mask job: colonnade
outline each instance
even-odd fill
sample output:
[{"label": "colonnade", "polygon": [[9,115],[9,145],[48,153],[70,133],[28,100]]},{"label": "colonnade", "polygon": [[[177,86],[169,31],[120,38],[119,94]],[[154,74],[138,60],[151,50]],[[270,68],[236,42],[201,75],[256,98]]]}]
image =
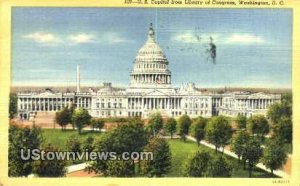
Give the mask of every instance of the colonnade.
[{"label": "colonnade", "polygon": [[128,100],[128,108],[131,109],[172,109],[180,109],[181,107],[181,98],[176,97],[172,98],[160,97],[162,98],[149,98],[129,97]]},{"label": "colonnade", "polygon": [[236,108],[241,107],[239,108],[244,107],[245,107],[249,109],[266,109],[271,105],[273,104],[275,100],[273,99],[238,99],[237,101],[236,99],[236,104],[235,106]]},{"label": "colonnade", "polygon": [[76,102],[78,109],[79,107],[86,108],[90,108],[91,106],[91,101],[92,101],[91,97],[77,97],[77,102]]},{"label": "colonnade", "polygon": [[67,106],[71,102],[73,102],[73,98],[65,98],[59,97],[61,98],[53,97],[44,97],[32,98],[28,97],[26,98],[18,98],[18,110],[37,111],[58,111]]},{"label": "colonnade", "polygon": [[171,84],[171,77],[170,75],[160,74],[133,74],[135,75],[131,75],[131,82],[134,83],[138,83],[155,84]]}]

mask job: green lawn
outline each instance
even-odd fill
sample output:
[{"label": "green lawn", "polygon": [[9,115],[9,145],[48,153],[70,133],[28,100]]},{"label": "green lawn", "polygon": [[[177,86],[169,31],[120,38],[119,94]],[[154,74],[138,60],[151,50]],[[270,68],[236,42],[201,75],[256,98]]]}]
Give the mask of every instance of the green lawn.
[{"label": "green lawn", "polygon": [[56,147],[57,147],[61,150],[67,150],[66,144],[68,139],[72,136],[80,139],[81,142],[83,142],[89,135],[93,137],[95,140],[100,137],[101,133],[97,132],[87,131],[82,131],[82,133],[83,134],[79,135],[77,130],[73,130],[69,129],[64,131],[57,129],[42,129],[42,134],[44,139],[44,143],[47,144],[49,143]]},{"label": "green lawn", "polygon": [[[172,140],[168,140],[171,149],[172,155],[172,164],[171,171],[165,176],[170,177],[178,177],[182,176],[182,169],[184,164],[188,157],[189,157],[198,150],[205,149],[215,153],[215,151],[209,148],[202,145],[198,147],[196,143],[191,141],[186,141],[185,143],[182,141],[178,139],[174,139]],[[233,167],[233,172],[232,177],[243,177],[247,178],[248,176],[248,172],[247,170],[243,170],[243,165],[238,163],[237,159],[227,156],[230,162],[232,163]],[[270,177],[270,174],[260,169],[257,168],[256,167],[252,173],[252,177],[258,177],[262,178],[266,177]]]}]

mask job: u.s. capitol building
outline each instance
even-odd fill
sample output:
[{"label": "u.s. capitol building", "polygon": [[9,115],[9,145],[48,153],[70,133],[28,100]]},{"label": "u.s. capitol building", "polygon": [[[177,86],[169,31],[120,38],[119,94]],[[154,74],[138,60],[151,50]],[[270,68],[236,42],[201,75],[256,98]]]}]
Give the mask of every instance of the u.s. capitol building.
[{"label": "u.s. capitol building", "polygon": [[91,89],[85,92],[80,92],[80,75],[79,66],[77,66],[77,91],[70,93],[55,93],[50,90],[40,93],[35,92],[27,93],[18,93],[18,117],[24,119],[31,119],[39,112],[56,112],[71,104],[78,108],[82,107],[88,110],[93,117],[129,117],[134,116],[147,117],[154,111],[160,111],[163,116],[176,117],[186,114],[192,117],[200,116],[209,117],[216,115],[234,116],[243,115],[249,117],[254,114],[261,114],[265,115],[269,106],[276,102],[280,101],[281,97],[279,94],[251,93],[247,92],[236,92],[217,94],[199,91],[193,83],[189,83],[179,88],[172,87],[171,72],[169,69],[169,63],[164,53],[161,48],[155,40],[155,33],[152,25],[150,25],[147,41],[137,54],[130,75],[130,86],[127,88],[121,88],[113,87],[111,83],[104,83],[104,86],[95,91]]}]

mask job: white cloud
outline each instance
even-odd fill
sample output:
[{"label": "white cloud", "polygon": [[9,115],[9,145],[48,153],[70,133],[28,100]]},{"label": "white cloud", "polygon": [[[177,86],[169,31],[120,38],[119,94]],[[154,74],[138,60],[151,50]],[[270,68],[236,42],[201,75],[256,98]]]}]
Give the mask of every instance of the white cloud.
[{"label": "white cloud", "polygon": [[43,46],[57,46],[58,44],[70,46],[75,45],[89,43],[113,44],[124,43],[128,43],[133,41],[129,40],[124,37],[118,33],[114,32],[108,32],[102,33],[97,36],[97,35],[82,32],[80,33],[72,33],[68,35],[62,36],[64,35],[58,36],[57,35],[47,32],[35,32],[22,36],[23,38],[32,40],[33,41],[38,43]]},{"label": "white cloud", "polygon": [[121,36],[117,33],[109,32],[111,33],[104,33],[102,38],[101,39],[102,42],[105,43],[109,44],[122,43],[126,43],[131,41],[129,40],[128,40],[125,38]]},{"label": "white cloud", "polygon": [[70,39],[72,43],[78,44],[83,43],[91,43],[95,42],[96,38],[95,36],[91,34],[81,33],[80,34],[72,35],[69,36],[69,40]]},{"label": "white cloud", "polygon": [[60,39],[53,34],[52,33],[42,32],[34,32],[36,33],[27,34],[29,35],[24,35],[23,38],[30,39],[38,43],[45,44],[54,44],[60,42]]},{"label": "white cloud", "polygon": [[174,41],[185,43],[196,43],[198,42],[197,37],[196,35],[190,32],[186,32],[184,33],[180,33],[175,35],[172,39]]},{"label": "white cloud", "polygon": [[231,44],[261,44],[267,42],[262,37],[249,34],[232,34],[228,39],[227,37],[226,43]]}]

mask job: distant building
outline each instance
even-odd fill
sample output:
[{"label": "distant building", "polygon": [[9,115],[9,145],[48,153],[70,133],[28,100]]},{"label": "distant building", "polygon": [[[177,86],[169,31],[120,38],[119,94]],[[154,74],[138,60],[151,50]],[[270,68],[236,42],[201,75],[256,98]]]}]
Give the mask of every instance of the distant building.
[{"label": "distant building", "polygon": [[23,119],[29,119],[35,116],[39,112],[56,112],[71,104],[75,105],[77,108],[82,107],[88,110],[93,117],[129,117],[133,116],[148,117],[151,112],[156,111],[160,111],[163,116],[176,117],[186,114],[192,117],[202,116],[205,117],[210,117],[214,115],[220,115],[231,116],[244,115],[248,117],[254,114],[261,114],[265,115],[269,106],[276,102],[280,101],[281,95],[259,93],[251,94],[247,92],[238,92],[219,94],[208,93],[199,91],[193,83],[189,83],[179,88],[173,88],[171,84],[171,72],[168,67],[169,63],[163,51],[155,40],[155,33],[151,23],[148,33],[148,38],[145,44],[138,52],[135,59],[130,76],[131,80],[129,88],[119,88],[113,87],[111,83],[104,83],[104,86],[95,91],[91,89],[87,92],[80,92],[80,70],[78,65],[77,70],[77,81],[76,92],[70,93],[55,93],[48,89],[43,93],[18,93],[18,116]]}]

